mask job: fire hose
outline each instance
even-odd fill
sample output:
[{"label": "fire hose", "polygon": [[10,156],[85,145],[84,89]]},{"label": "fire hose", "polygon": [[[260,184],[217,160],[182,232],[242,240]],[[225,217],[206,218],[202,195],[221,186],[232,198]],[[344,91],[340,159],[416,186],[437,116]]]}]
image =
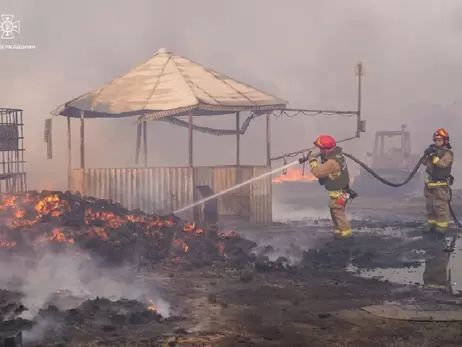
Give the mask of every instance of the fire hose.
[{"label": "fire hose", "polygon": [[420,167],[424,162],[427,156],[425,154],[421,157],[416,165],[409,175],[403,182],[399,183],[394,183],[387,180],[381,177],[364,163],[357,158],[350,154],[343,152],[342,153],[343,155],[353,160],[375,178],[384,184],[393,187],[399,187],[403,186],[409,182],[416,174]]},{"label": "fire hose", "polygon": [[[370,174],[379,181],[384,184],[393,187],[399,187],[403,186],[409,182],[416,174],[421,166],[427,158],[427,154],[424,154],[419,160],[412,171],[404,181],[399,183],[395,183],[387,180],[380,176],[369,167],[363,162],[354,156],[348,153],[342,152],[344,156],[349,158],[355,162],[359,165]],[[462,228],[462,226],[455,213],[453,209],[451,204],[452,198],[452,191],[451,186],[453,182],[454,178],[451,176],[448,183],[449,193],[450,197],[448,202],[449,210],[454,222],[458,228]],[[306,162],[311,153],[310,151],[307,156],[305,156],[298,161],[302,164]]]},{"label": "fire hose", "polygon": [[[421,157],[409,175],[403,182],[397,183],[391,182],[381,177],[364,163],[357,158],[350,154],[342,152],[343,155],[349,158],[354,161],[364,169],[375,178],[384,184],[393,187],[400,187],[408,183],[416,174],[422,164],[423,164],[427,157],[426,153]],[[462,226],[455,213],[453,209],[451,204],[452,198],[452,191],[451,186],[453,182],[453,178],[451,175],[449,182],[448,181],[449,195],[450,197],[448,202],[449,210],[454,222],[458,228],[462,228]]]}]

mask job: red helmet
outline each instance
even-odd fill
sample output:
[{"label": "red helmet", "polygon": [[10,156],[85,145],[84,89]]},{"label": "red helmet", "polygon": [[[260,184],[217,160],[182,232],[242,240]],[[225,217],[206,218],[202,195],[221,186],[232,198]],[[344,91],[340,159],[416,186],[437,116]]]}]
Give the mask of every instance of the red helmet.
[{"label": "red helmet", "polygon": [[433,138],[440,137],[445,141],[445,143],[449,142],[449,135],[447,131],[443,128],[440,128],[436,130],[433,135]]},{"label": "red helmet", "polygon": [[324,149],[328,150],[329,149],[333,149],[335,146],[336,148],[336,142],[334,138],[330,136],[326,135],[320,135],[313,143],[314,145],[320,149]]}]

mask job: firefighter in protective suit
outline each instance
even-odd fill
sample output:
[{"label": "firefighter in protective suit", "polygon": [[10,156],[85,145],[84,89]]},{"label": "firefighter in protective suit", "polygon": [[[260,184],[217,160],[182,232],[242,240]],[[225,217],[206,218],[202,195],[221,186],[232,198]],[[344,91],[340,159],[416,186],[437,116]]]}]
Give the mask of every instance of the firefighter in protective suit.
[{"label": "firefighter in protective suit", "polygon": [[320,151],[321,163],[318,163],[317,156],[313,155],[308,158],[309,163],[311,167],[311,172],[327,190],[330,198],[329,203],[330,212],[335,229],[335,235],[341,237],[350,237],[352,234],[351,226],[345,214],[345,208],[348,200],[354,198],[354,192],[350,190],[349,185],[350,180],[347,166],[345,158],[341,153],[342,149],[336,145],[335,139],[327,135],[320,135],[313,143]]},{"label": "firefighter in protective suit", "polygon": [[428,231],[434,231],[443,232],[447,229],[450,218],[449,204],[450,200],[450,187],[453,179],[451,172],[453,161],[453,154],[449,140],[449,133],[444,129],[440,127],[433,135],[433,139],[434,143],[423,152],[427,155],[427,159],[424,163],[428,176],[425,182],[424,194],[426,201]]},{"label": "firefighter in protective suit", "polygon": [[453,180],[451,174],[451,170],[453,162],[453,154],[449,140],[449,133],[444,129],[440,127],[433,135],[433,139],[434,143],[425,150],[428,159],[424,162],[428,176],[425,183],[424,194],[426,201],[428,231],[433,232],[427,236],[433,235],[432,241],[425,251],[427,258],[425,265],[425,270],[423,274],[424,288],[429,289],[433,289],[446,291],[450,289],[450,283],[448,283],[447,268],[449,261],[448,254],[444,251],[447,246],[444,232],[447,228],[450,217],[449,205],[451,197],[450,186]]}]

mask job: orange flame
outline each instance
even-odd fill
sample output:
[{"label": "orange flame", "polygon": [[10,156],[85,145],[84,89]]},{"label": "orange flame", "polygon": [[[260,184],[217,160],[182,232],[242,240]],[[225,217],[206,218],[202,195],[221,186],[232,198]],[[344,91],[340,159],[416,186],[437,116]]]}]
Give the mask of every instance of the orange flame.
[{"label": "orange flame", "polygon": [[18,209],[15,213],[15,217],[18,218],[23,218],[25,215],[25,210],[23,209]]},{"label": "orange flame", "polygon": [[194,235],[196,235],[196,236],[203,233],[205,231],[201,228],[196,228],[196,223],[194,222],[190,222],[185,225],[183,229],[184,232],[189,232],[194,231]]},{"label": "orange flame", "polygon": [[311,172],[307,171],[303,174],[301,170],[297,168],[287,168],[287,170],[285,174],[283,172],[280,176],[272,178],[272,182],[274,183],[291,182],[295,181],[304,182],[308,182],[317,181],[317,179]]},{"label": "orange flame", "polygon": [[187,252],[189,248],[189,247],[183,240],[179,239],[176,239],[172,241],[172,244],[177,247],[182,247],[184,252]]},{"label": "orange flame", "polygon": [[72,239],[66,239],[65,235],[63,234],[59,228],[55,228],[52,230],[52,234],[54,234],[48,239],[51,241],[64,242],[72,244],[74,243],[74,240]]},{"label": "orange flame", "polygon": [[223,237],[234,237],[238,236],[238,234],[233,228],[233,230],[226,232],[220,233],[220,236]]},{"label": "orange flame", "polygon": [[157,310],[155,304],[154,306],[153,300],[150,299],[148,300],[150,304],[147,308],[147,309],[151,311],[155,311]]},{"label": "orange flame", "polygon": [[65,200],[60,200],[59,196],[55,194],[56,195],[50,195],[45,197],[36,204],[35,209],[40,215],[45,215],[50,214],[53,216],[59,216],[65,213],[70,211],[69,203]]},{"label": "orange flame", "polygon": [[15,247],[16,246],[16,242],[14,241],[0,241],[0,247],[7,248]]},{"label": "orange flame", "polygon": [[126,215],[127,221],[128,221],[136,223],[144,223],[151,227],[156,227],[160,228],[166,226],[170,227],[175,225],[175,222],[171,220],[163,220],[158,216],[141,215],[136,217],[132,215]]},{"label": "orange flame", "polygon": [[8,195],[3,197],[3,203],[4,204],[0,205],[0,209],[4,210],[9,207],[15,207],[16,205],[16,196],[10,196]]},{"label": "orange flame", "polygon": [[104,240],[108,240],[109,238],[109,236],[105,229],[102,227],[94,227],[93,230],[94,234]]},{"label": "orange flame", "polygon": [[90,209],[87,209],[85,215],[85,223],[90,226],[90,222],[96,220],[104,220],[107,227],[116,229],[126,222],[127,221],[111,212],[95,212]]},{"label": "orange flame", "polygon": [[184,226],[183,231],[188,232],[194,230],[195,226],[195,223],[193,222],[189,223],[188,223]]},{"label": "orange flame", "polygon": [[196,236],[197,235],[201,234],[205,231],[201,228],[197,228],[195,232]]}]

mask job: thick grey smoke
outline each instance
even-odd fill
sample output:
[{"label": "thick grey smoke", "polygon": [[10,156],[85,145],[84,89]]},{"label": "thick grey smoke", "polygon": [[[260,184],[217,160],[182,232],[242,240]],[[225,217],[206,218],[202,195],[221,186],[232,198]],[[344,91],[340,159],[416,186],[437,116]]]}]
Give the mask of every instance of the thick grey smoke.
[{"label": "thick grey smoke", "polygon": [[102,297],[115,301],[123,298],[143,301],[147,306],[154,305],[159,313],[166,317],[170,315],[170,305],[162,299],[153,284],[141,279],[137,278],[135,273],[127,267],[114,269],[103,268],[85,252],[75,249],[58,253],[50,252],[45,249],[36,257],[18,257],[4,258],[0,263],[0,288],[21,292],[21,303],[28,309],[20,315],[26,319],[34,319],[36,323],[32,329],[24,332],[24,340],[28,342],[41,340],[46,332],[52,330],[58,333],[62,327],[59,322],[38,315],[40,309],[45,309],[51,304],[62,310],[76,308],[86,300]]},{"label": "thick grey smoke", "polygon": [[57,253],[45,251],[35,258],[23,257],[3,259],[0,263],[0,288],[19,291],[25,296],[20,300],[28,310],[21,315],[27,319],[35,318],[39,310],[46,308],[50,303],[61,309],[65,310],[77,307],[85,300],[103,297],[113,300],[124,298],[144,301],[147,305],[154,304],[159,313],[165,316],[169,316],[169,305],[161,298],[153,285],[143,280],[138,279],[131,269],[127,268],[110,269],[101,267],[86,252],[73,250]]},{"label": "thick grey smoke", "polygon": [[[47,162],[43,136],[43,122],[50,110],[76,96],[103,85],[147,58],[162,47],[258,87],[275,92],[289,101],[292,107],[348,109],[356,108],[356,86],[354,67],[359,60],[365,63],[363,114],[368,121],[368,133],[360,140],[349,143],[345,147],[361,156],[370,148],[374,131],[383,128],[398,128],[403,122],[416,131],[415,151],[421,151],[435,127],[448,127],[453,134],[460,126],[455,117],[459,109],[452,104],[460,98],[460,83],[462,71],[459,67],[462,53],[460,48],[462,5],[458,0],[438,2],[431,0],[391,0],[379,2],[366,0],[332,1],[294,0],[289,3],[273,0],[219,2],[211,0],[183,1],[140,0],[133,2],[118,0],[83,0],[78,2],[7,0],[2,2],[1,13],[14,14],[21,23],[21,32],[15,39],[16,44],[35,44],[35,51],[0,51],[0,106],[23,108],[25,113],[27,156],[30,186],[42,188],[66,188],[66,139],[64,118],[54,121],[54,159]],[[134,165],[135,127],[130,120],[95,120],[87,122],[87,167],[125,167]],[[304,147],[320,132],[328,132],[340,138],[354,133],[355,121],[321,116],[315,119],[301,116],[293,119],[282,118],[273,120],[272,153],[278,154]],[[149,165],[183,165],[187,163],[187,130],[162,123],[150,123],[149,128]],[[234,163],[234,138],[197,134],[195,151],[197,165]],[[264,163],[264,121],[256,120],[243,138],[242,163]],[[199,121],[218,128],[234,127],[234,118],[225,116]],[[78,123],[73,121],[73,165],[78,166]],[[434,122],[444,109],[445,116]],[[457,136],[452,137],[457,147]]]}]

